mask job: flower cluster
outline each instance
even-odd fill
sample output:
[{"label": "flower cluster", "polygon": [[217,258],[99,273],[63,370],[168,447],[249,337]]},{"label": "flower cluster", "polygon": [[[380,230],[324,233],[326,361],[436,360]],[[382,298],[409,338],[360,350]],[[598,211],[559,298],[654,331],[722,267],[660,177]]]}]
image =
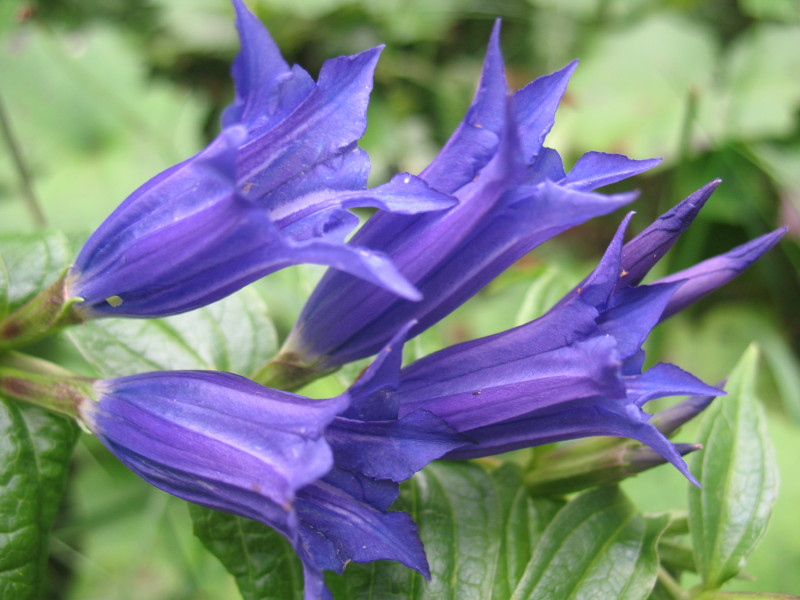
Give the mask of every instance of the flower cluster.
[{"label": "flower cluster", "polygon": [[[425,552],[411,517],[391,509],[401,483],[437,458],[470,459],[543,444],[591,436],[618,436],[640,441],[695,482],[680,454],[690,449],[672,444],[643,407],[652,399],[680,394],[704,398],[682,405],[670,419],[686,420],[723,391],[666,362],[645,369],[643,343],[657,324],[733,278],[781,239],[780,229],[686,270],[643,284],[646,275],[694,219],[719,182],[702,187],[625,244],[626,216],[597,267],[544,316],[514,329],[447,348],[402,367],[402,345],[456,309],[512,263],[559,232],[632,202],[635,192],[604,195],[594,190],[644,171],[659,161],[588,152],[567,173],[557,152],[543,144],[575,63],[510,94],[504,71],[498,23],[493,29],[476,95],[463,120],[434,161],[418,176],[405,173],[368,190],[369,159],[356,143],[366,128],[366,108],[379,48],[325,62],[316,83],[301,67],[287,65],[266,30],[239,0],[234,0],[242,49],[233,67],[237,98],[223,115],[221,133],[200,153],[158,175],[135,191],[90,237],[63,283],[73,320],[108,316],[155,317],[192,310],[217,300],[267,274],[292,264],[315,263],[330,267],[313,292],[280,353],[252,379],[227,373],[193,371],[148,373],[81,384],[60,409],[77,417],[127,466],[155,487],[198,504],[260,521],[287,537],[304,565],[306,599],[329,598],[322,571],[342,572],[348,563],[390,559],[429,575]],[[317,401],[289,391],[344,364],[379,354],[345,394]],[[347,210],[360,205],[380,209],[346,242],[358,219]]]}]

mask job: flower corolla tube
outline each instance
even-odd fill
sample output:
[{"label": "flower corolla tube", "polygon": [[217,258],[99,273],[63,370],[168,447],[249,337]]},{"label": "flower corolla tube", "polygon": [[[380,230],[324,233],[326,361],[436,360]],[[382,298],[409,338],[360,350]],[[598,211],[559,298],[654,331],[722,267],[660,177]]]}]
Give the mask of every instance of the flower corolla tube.
[{"label": "flower corolla tube", "polygon": [[[386,397],[387,380],[396,382],[401,356],[387,347],[360,381],[342,396],[325,400],[313,400],[287,392],[266,388],[236,374],[205,371],[161,371],[95,382],[94,393],[83,397],[78,406],[79,418],[123,463],[149,483],[173,495],[201,505],[259,521],[279,532],[291,543],[303,563],[306,599],[330,598],[321,573],[325,569],[341,573],[349,561],[395,560],[429,577],[428,563],[413,520],[405,513],[388,510],[398,496],[398,483],[461,444],[461,438],[443,420],[426,411],[409,411],[399,420],[397,406]],[[350,404],[369,407],[368,411],[350,408]]]},{"label": "flower corolla tube", "polygon": [[406,323],[413,320],[412,337],[449,314],[520,257],[552,237],[595,216],[611,212],[636,198],[636,192],[603,195],[593,190],[620,181],[655,166],[660,160],[632,160],[622,155],[587,152],[566,174],[559,153],[543,144],[552,126],[557,108],[576,63],[534,81],[513,94],[509,94],[499,42],[499,22],[491,35],[477,92],[467,114],[441,152],[419,176],[434,189],[455,196],[459,203],[451,209],[419,215],[374,214],[355,235],[350,243],[377,249],[389,256],[401,273],[423,293],[423,299],[415,303],[344,273],[329,270],[309,298],[278,360],[314,372],[324,372],[375,353]]},{"label": "flower corolla tube", "polygon": [[316,83],[304,69],[286,64],[265,28],[238,0],[234,0],[242,48],[233,66],[236,100],[223,114],[221,133],[200,153],[164,171],[137,189],[107,218],[84,245],[67,280],[67,295],[83,300],[74,309],[85,318],[104,316],[154,317],[185,312],[218,300],[269,273],[299,263],[316,263],[344,270],[405,298],[420,299],[420,294],[382,253],[343,242],[359,219],[346,209],[363,205],[406,214],[444,209],[456,202],[411,174],[400,174],[384,185],[366,189],[370,160],[357,144],[366,127],[366,110],[380,47],[325,62]]},{"label": "flower corolla tube", "polygon": [[402,370],[396,392],[400,416],[420,409],[432,412],[468,439],[445,456],[454,459],[477,458],[526,447],[589,436],[618,436],[636,439],[650,446],[694,482],[679,452],[651,422],[642,406],[656,398],[679,395],[715,396],[724,393],[671,364],[659,363],[645,370],[642,345],[655,325],[735,277],[776,243],[786,230],[777,230],[707,261],[647,284],[640,282],[691,222],[719,182],[711,182],[665,214],[624,246],[623,235],[631,214],[624,221],[594,272],[541,318],[505,332],[449,347],[413,363]]}]

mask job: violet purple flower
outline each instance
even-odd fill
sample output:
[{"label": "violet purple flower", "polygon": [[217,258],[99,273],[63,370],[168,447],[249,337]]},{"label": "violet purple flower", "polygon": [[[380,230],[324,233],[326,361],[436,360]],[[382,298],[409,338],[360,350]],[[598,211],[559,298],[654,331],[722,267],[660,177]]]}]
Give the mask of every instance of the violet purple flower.
[{"label": "violet purple flower", "polygon": [[543,317],[512,330],[447,348],[411,364],[402,371],[396,393],[400,406],[399,416],[422,409],[439,416],[470,440],[445,456],[454,459],[474,458],[531,446],[582,437],[603,435],[633,438],[647,444],[694,482],[679,452],[653,424],[642,406],[656,398],[677,395],[715,396],[724,393],[671,364],[660,363],[644,371],[643,344],[653,327],[666,317],[733,278],[775,244],[785,231],[779,230],[691,268],[645,285],[637,284],[690,223],[715,187],[717,181],[696,192],[623,246],[622,238],[631,214],[624,221],[595,271]]},{"label": "violet purple flower", "polygon": [[[149,483],[173,495],[212,508],[260,521],[278,531],[294,546],[304,566],[306,599],[330,598],[323,581],[323,568],[341,573],[348,562],[393,559],[430,576],[425,554],[412,519],[403,512],[387,512],[399,493],[397,484],[462,442],[441,419],[425,411],[411,411],[398,421],[397,406],[386,401],[385,386],[395,385],[401,353],[385,350],[358,384],[342,396],[325,400],[313,400],[287,392],[266,388],[235,374],[212,372],[155,372],[95,382],[96,400],[85,397],[78,406],[79,417],[120,460]],[[368,406],[366,413],[356,407]]]},{"label": "violet purple flower", "polygon": [[553,123],[555,112],[576,63],[534,81],[513,95],[508,93],[500,47],[498,23],[492,33],[478,89],[468,113],[440,154],[419,176],[433,188],[457,197],[459,204],[449,210],[415,216],[375,214],[355,235],[350,243],[380,249],[390,257],[401,273],[423,293],[423,301],[411,302],[344,273],[328,271],[310,297],[275,364],[293,365],[314,375],[375,353],[408,321],[417,321],[409,333],[412,337],[446,316],[517,259],[553,236],[592,217],[605,214],[635,199],[635,192],[605,196],[591,191],[641,172],[657,164],[658,160],[631,160],[624,156],[591,152],[582,156],[567,175],[557,152],[542,145]]},{"label": "violet purple flower", "polygon": [[74,308],[83,316],[162,316],[191,310],[221,298],[271,272],[299,263],[317,263],[346,271],[405,298],[417,299],[421,296],[382,253],[344,243],[344,238],[359,220],[345,209],[366,205],[407,214],[452,207],[454,200],[409,174],[401,174],[382,186],[366,190],[369,160],[356,143],[366,128],[366,110],[379,48],[326,61],[316,82],[299,66],[288,67],[267,31],[239,0],[234,0],[242,47],[233,67],[237,99],[223,114],[223,131],[207,148],[195,156],[164,171],[140,187],[113,212],[83,246],[68,280],[68,295],[84,300]]}]

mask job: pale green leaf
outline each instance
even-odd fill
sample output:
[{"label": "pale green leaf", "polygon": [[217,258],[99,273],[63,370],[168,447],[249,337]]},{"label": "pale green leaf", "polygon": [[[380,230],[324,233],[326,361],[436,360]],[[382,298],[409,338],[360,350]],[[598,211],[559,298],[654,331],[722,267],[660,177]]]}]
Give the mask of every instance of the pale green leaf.
[{"label": "pale green leaf", "polygon": [[751,346],[734,369],[726,387],[729,395],[714,403],[703,419],[699,440],[706,447],[696,458],[693,471],[702,485],[702,489],[691,487],[689,491],[690,525],[697,566],[706,588],[715,589],[739,572],[765,530],[777,492],[777,468],[773,449],[766,430],[765,416],[755,392],[758,354],[755,346]]},{"label": "pale green leaf", "polygon": [[544,531],[521,580],[511,596],[512,600],[549,600],[605,598],[626,599],[646,599],[655,584],[658,565],[657,542],[670,521],[666,515],[651,519],[644,518],[636,512],[632,504],[617,487],[602,487],[582,493],[563,508]]}]

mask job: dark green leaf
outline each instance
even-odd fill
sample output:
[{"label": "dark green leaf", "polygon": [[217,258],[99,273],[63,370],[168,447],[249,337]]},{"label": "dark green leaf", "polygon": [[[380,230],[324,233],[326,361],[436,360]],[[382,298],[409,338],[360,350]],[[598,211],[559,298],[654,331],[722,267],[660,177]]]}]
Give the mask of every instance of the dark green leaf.
[{"label": "dark green leaf", "polygon": [[362,565],[350,564],[343,578],[332,576],[327,580],[336,598],[343,600],[370,598],[405,600],[432,599],[485,600],[490,598],[506,600],[523,572],[539,534],[555,511],[556,501],[541,501],[535,505],[527,496],[521,483],[521,470],[515,465],[506,465],[490,474],[478,465],[469,463],[433,463],[404,485],[400,500],[395,507],[409,512],[418,525],[420,536],[425,546],[432,577],[430,583],[418,574],[396,563],[379,562]]},{"label": "dark green leaf", "polygon": [[283,600],[301,600],[303,596],[303,578],[301,565],[292,547],[280,534],[258,522],[190,504],[190,511],[193,521],[195,534],[235,578],[244,600],[278,599]]},{"label": "dark green leaf", "polygon": [[238,293],[212,305],[182,315],[161,319],[142,320],[134,319],[109,319],[94,321],[70,330],[68,334],[89,363],[95,366],[103,377],[116,377],[153,370],[208,369],[228,371],[246,375],[271,356],[276,348],[276,334],[263,300],[253,289],[244,289]]},{"label": "dark green leaf", "polygon": [[699,439],[706,449],[695,460],[693,471],[704,488],[689,488],[690,525],[697,565],[705,587],[714,589],[738,573],[765,530],[777,490],[777,472],[774,452],[766,430],[765,416],[755,393],[755,384],[758,352],[755,346],[751,346],[734,369],[726,387],[730,395],[713,405],[704,418]]},{"label": "dark green leaf", "polygon": [[636,513],[632,504],[617,487],[604,487],[588,491],[575,498],[562,509],[545,530],[525,571],[511,598],[515,600],[534,599],[539,600],[573,598],[645,599],[655,584],[658,565],[657,544],[670,519],[666,514],[655,518],[645,518]]},{"label": "dark green leaf", "polygon": [[0,255],[7,271],[7,301],[11,309],[16,308],[56,281],[62,272],[69,264],[73,257],[66,237],[61,232],[49,232],[42,234],[16,235],[5,234],[0,236]]},{"label": "dark green leaf", "polygon": [[46,581],[45,574],[49,547],[48,540],[53,521],[61,503],[71,452],[80,431],[73,422],[35,407],[0,398],[0,504],[0,597],[18,600],[38,599],[41,595]]}]

